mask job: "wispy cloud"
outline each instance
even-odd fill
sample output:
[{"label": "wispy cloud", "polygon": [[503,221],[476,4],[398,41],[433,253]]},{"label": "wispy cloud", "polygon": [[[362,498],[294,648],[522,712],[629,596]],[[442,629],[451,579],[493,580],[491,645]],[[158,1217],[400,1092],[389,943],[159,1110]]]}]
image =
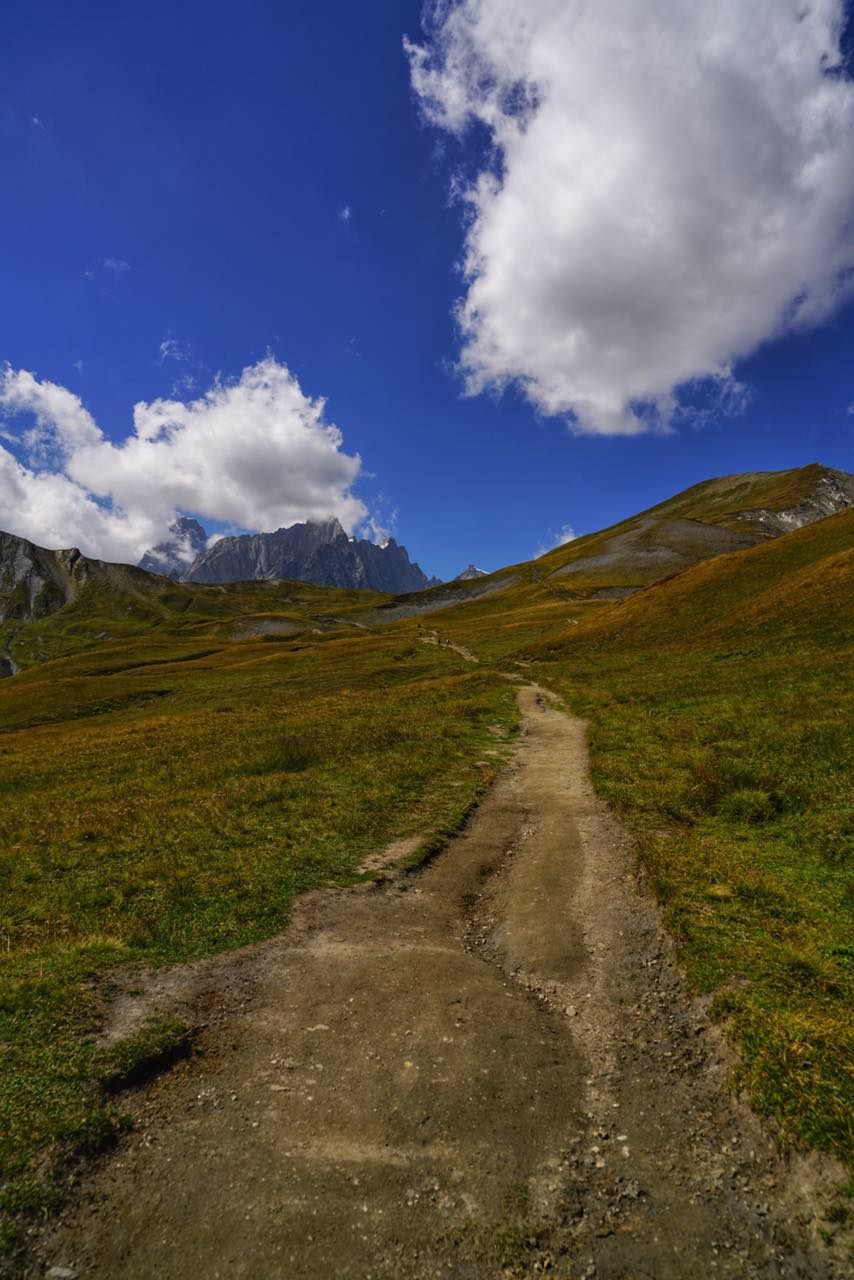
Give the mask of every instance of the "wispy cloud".
[{"label": "wispy cloud", "polygon": [[545,554],[549,551],[573,541],[578,536],[570,524],[564,524],[558,531],[550,530],[549,535],[549,540],[541,544],[538,548],[535,554],[535,558]]},{"label": "wispy cloud", "polygon": [[131,270],[131,265],[126,261],[120,258],[110,257],[104,257],[99,260],[99,265],[105,270],[119,276]]},{"label": "wispy cloud", "polygon": [[189,361],[192,356],[192,345],[188,342],[179,340],[171,337],[167,338],[160,342],[158,363],[163,364],[167,360],[173,360],[179,363]]},{"label": "wispy cloud", "polygon": [[196,379],[192,374],[184,373],[177,378],[173,384],[172,395],[175,398],[184,398],[191,394],[197,387]]},{"label": "wispy cloud", "polygon": [[121,258],[109,256],[98,258],[95,263],[84,270],[84,277],[97,283],[102,297],[112,293],[132,269],[131,264]]},{"label": "wispy cloud", "polygon": [[392,506],[382,493],[378,493],[372,503],[372,513],[360,526],[358,533],[381,547],[385,547],[396,532],[399,512],[397,508]]}]

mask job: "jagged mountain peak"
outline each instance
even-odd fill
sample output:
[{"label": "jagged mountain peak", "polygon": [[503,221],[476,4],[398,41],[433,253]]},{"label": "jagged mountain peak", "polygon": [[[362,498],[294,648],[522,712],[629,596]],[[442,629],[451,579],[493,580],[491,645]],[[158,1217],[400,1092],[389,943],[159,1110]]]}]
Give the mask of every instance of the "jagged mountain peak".
[{"label": "jagged mountain peak", "polygon": [[172,524],[169,531],[172,537],[147,551],[139,562],[139,567],[147,571],[178,579],[184,574],[189,566],[207,547],[208,535],[202,526],[194,517],[180,516]]},{"label": "jagged mountain peak", "polygon": [[348,536],[339,519],[335,516],[318,519],[309,519],[304,522],[288,526],[280,527],[276,532],[281,534],[300,527],[317,532],[318,537],[331,541],[341,538],[347,538]]},{"label": "jagged mountain peak", "polygon": [[198,583],[219,583],[257,579],[293,579],[328,586],[370,589],[398,594],[420,590],[432,584],[417,564],[410,561],[407,551],[392,538],[381,546],[364,539],[349,538],[337,517],[320,520],[310,520],[271,532],[224,537],[202,552],[182,575],[182,581]]}]

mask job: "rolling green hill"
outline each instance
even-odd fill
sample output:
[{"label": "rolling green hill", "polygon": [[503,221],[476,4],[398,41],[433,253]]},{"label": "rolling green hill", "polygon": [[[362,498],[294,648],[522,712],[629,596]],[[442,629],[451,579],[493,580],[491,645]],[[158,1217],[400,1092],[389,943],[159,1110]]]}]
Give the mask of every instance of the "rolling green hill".
[{"label": "rolling green hill", "polygon": [[134,567],[88,559],[75,551],[50,552],[0,533],[0,570],[4,545],[35,568],[28,581],[8,582],[4,591],[0,573],[0,651],[7,654],[17,670],[87,649],[120,649],[135,638],[172,648],[267,635],[281,635],[314,630],[325,631],[351,621],[373,602],[386,598],[367,591],[317,587],[301,582],[257,581],[209,586],[187,586]]}]

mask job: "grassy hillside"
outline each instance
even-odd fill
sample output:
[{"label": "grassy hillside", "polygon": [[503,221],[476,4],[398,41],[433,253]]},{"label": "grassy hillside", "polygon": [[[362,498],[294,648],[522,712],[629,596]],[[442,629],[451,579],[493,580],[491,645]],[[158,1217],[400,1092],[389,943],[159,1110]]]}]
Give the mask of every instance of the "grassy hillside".
[{"label": "grassy hillside", "polygon": [[[498,752],[496,728],[514,723],[512,691],[453,652],[421,644],[411,633],[365,633],[350,627],[228,641],[234,620],[192,618],[184,625],[131,635],[38,666],[0,684],[0,877],[0,1044],[0,1155],[7,1212],[37,1206],[51,1193],[50,1168],[60,1168],[64,1152],[109,1136],[118,1119],[103,1100],[95,1036],[102,1014],[100,977],[116,965],[172,963],[268,937],[284,928],[294,895],[321,883],[352,883],[362,858],[400,836],[421,835],[425,849],[455,825],[492,776]],[[260,585],[223,593],[228,612],[242,600],[266,609],[240,615],[239,634],[288,607],[298,622],[308,601],[314,623],[342,612],[355,594],[289,586],[266,590]],[[60,646],[70,642],[78,623],[58,614],[40,627]],[[87,626],[80,601],[73,616]]]},{"label": "grassy hillside", "polygon": [[794,470],[730,476],[705,481],[653,507],[605,529],[573,539],[532,561],[513,565],[475,581],[453,582],[408,596],[383,600],[368,618],[378,622],[439,611],[453,623],[456,608],[465,608],[466,625],[476,617],[492,621],[500,618],[501,636],[491,636],[487,623],[482,638],[493,655],[509,648],[525,627],[519,616],[528,612],[530,623],[544,631],[562,621],[579,621],[599,608],[701,561],[764,542],[770,536],[761,527],[743,518],[743,512],[759,509],[780,511],[798,507],[812,496],[828,469],[816,464]]},{"label": "grassy hillside", "polygon": [[253,634],[279,635],[334,627],[358,617],[367,608],[386,599],[372,592],[318,587],[300,582],[258,581],[211,586],[185,586],[128,566],[91,562],[96,569],[76,590],[73,600],[49,616],[22,623],[11,619],[0,625],[0,650],[7,649],[20,667],[25,668],[56,658],[90,649],[123,651],[127,641],[137,639],[147,648],[162,643],[168,649],[245,638]]},{"label": "grassy hillside", "polygon": [[667,646],[682,648],[688,640],[700,648],[715,647],[735,638],[745,642],[753,638],[766,645],[771,639],[778,650],[784,645],[820,649],[847,639],[851,620],[851,581],[854,540],[854,507],[781,538],[745,551],[705,561],[591,617],[581,631],[561,637],[561,645],[596,645],[599,652]]},{"label": "grassy hillside", "polygon": [[689,519],[736,529],[747,528],[742,518],[743,511],[760,509],[779,511],[795,508],[809,498],[826,469],[820,464],[810,464],[800,468],[777,472],[761,472],[722,477],[702,482],[651,509],[650,514],[663,515],[673,519]]}]

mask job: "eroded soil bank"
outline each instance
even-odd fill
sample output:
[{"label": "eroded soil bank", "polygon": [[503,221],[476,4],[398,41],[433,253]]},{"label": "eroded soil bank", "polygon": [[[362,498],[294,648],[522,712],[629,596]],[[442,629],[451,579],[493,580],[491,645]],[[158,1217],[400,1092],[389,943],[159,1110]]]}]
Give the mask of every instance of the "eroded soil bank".
[{"label": "eroded soil bank", "polygon": [[[195,1011],[206,1023],[196,1055],[127,1100],[138,1122],[134,1132],[84,1180],[74,1203],[39,1242],[44,1266],[64,1266],[97,1280],[376,1278],[480,1277],[545,1274],[611,1280],[683,1280],[690,1277],[843,1277],[817,1232],[826,1170],[805,1159],[782,1160],[750,1112],[732,1099],[726,1049],[697,1002],[687,998],[653,904],[638,884],[628,843],[590,787],[583,728],[533,688],[520,690],[525,729],[519,751],[469,826],[426,871],[361,891],[314,894],[302,900],[288,935],[269,944],[156,979],[147,1005]],[[120,1016],[139,1016],[137,997]]]}]

